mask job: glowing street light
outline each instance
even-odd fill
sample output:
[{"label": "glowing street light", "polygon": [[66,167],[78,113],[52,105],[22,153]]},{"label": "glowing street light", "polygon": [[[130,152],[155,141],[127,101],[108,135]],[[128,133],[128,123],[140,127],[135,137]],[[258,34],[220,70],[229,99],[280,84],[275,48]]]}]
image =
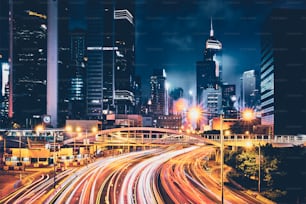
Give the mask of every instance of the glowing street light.
[{"label": "glowing street light", "polygon": [[[260,194],[261,188],[261,145],[259,142],[258,147],[258,191]],[[247,141],[246,146],[247,148],[251,148],[253,145],[251,141]]]},{"label": "glowing street light", "polygon": [[[55,189],[56,177],[56,167],[55,158],[56,160],[55,155],[55,147],[56,137],[54,132],[53,134],[53,168],[54,166],[53,171],[54,171],[53,182],[53,186]],[[37,125],[35,128],[35,130],[38,134],[39,136],[39,133],[44,131],[45,129],[46,128],[42,125]]]},{"label": "glowing street light", "polygon": [[44,126],[43,125],[39,125],[35,127],[35,131],[38,133],[42,132],[44,130]]},{"label": "glowing street light", "polygon": [[[86,152],[87,156],[89,156],[90,159],[90,151],[88,151],[88,143],[89,145],[88,136],[88,131],[86,128],[86,140],[85,144],[86,148]],[[96,127],[92,127],[91,130],[92,133],[96,133],[98,130],[98,128]],[[86,167],[88,164],[88,157],[86,160]]]},{"label": "glowing street light", "polygon": [[203,119],[203,113],[204,113],[201,107],[197,106],[194,106],[190,108],[187,113],[187,117],[189,121],[197,123],[196,124],[196,128],[201,127],[201,124],[198,123]]},{"label": "glowing street light", "polygon": [[255,118],[255,114],[253,109],[248,109],[248,108],[242,111],[242,119],[245,121],[250,121],[254,119]]},{"label": "glowing street light", "polygon": [[[76,157],[76,137],[75,134],[73,137],[74,141],[73,154],[75,160]],[[72,134],[73,132],[73,127],[71,126],[67,126],[65,127],[65,131],[67,131],[67,132]],[[81,129],[78,125],[75,129],[78,135],[81,131]]]},{"label": "glowing street light", "polygon": [[5,161],[6,147],[6,140],[4,136],[0,135],[0,141],[3,141],[3,158],[2,159],[4,163]]}]

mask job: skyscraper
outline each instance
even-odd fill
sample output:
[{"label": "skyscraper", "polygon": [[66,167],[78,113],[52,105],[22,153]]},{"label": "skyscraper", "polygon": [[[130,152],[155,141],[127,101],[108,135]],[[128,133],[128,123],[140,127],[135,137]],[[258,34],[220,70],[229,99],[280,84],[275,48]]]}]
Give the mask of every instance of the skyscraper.
[{"label": "skyscraper", "polygon": [[223,84],[222,87],[222,107],[224,115],[224,118],[237,118],[237,115],[238,113],[235,107],[234,108],[234,104],[236,101],[236,86],[233,84]]},{"label": "skyscraper", "polygon": [[90,2],[88,16],[88,38],[87,40],[88,66],[87,77],[88,75],[87,92],[88,97],[87,106],[87,113],[89,118],[102,119],[104,114],[113,113],[132,113],[135,105],[135,98],[134,93],[135,87],[134,48],[135,44],[134,5],[133,1],[115,0],[117,1],[105,2],[96,1]]},{"label": "skyscraper", "polygon": [[267,19],[265,23],[261,38],[261,95],[262,117],[262,124],[267,125],[274,125],[274,134],[291,134],[306,133],[306,89],[303,87],[306,87],[306,56],[305,52],[306,44],[306,31],[305,22],[306,10],[275,9]]},{"label": "skyscraper", "polygon": [[155,69],[154,68],[153,73],[150,79],[151,91],[151,110],[154,115],[165,115],[167,112],[167,105],[166,107],[167,102],[167,98],[166,93],[167,95],[166,88],[166,73],[164,69]]},{"label": "skyscraper", "polygon": [[24,127],[32,127],[33,116],[41,115],[46,113],[46,102],[47,64],[47,15],[47,3],[40,1],[20,1],[16,2],[10,1],[10,61],[10,101],[9,116],[14,118],[15,121]]},{"label": "skyscraper", "polygon": [[116,3],[114,14],[115,24],[115,46],[119,48],[115,53],[115,109],[116,113],[127,114],[134,112],[135,104],[135,24],[134,13],[135,15],[134,2],[132,1],[127,1],[121,0]]},{"label": "skyscraper", "polygon": [[219,89],[222,79],[221,74],[222,76],[222,69],[221,56],[222,46],[221,42],[216,39],[214,35],[213,25],[211,19],[211,24],[210,35],[206,42],[203,61],[198,61],[196,65],[196,71],[197,99],[197,103],[200,104],[203,102],[203,91],[208,88],[210,88]]},{"label": "skyscraper", "polygon": [[198,61],[196,65],[196,82],[197,90],[196,97],[197,103],[207,112],[211,115],[205,115],[206,120],[205,123],[208,124],[209,120],[214,117],[221,112],[222,108],[222,93],[221,88],[222,76],[221,78],[222,72],[222,63],[221,58],[222,46],[221,42],[216,39],[214,35],[213,25],[211,19],[210,35],[206,42],[203,61]]},{"label": "skyscraper", "polygon": [[220,114],[222,107],[222,93],[221,88],[217,89],[212,88],[208,88],[203,91],[202,101],[203,107],[202,105],[204,111],[210,114],[206,114],[205,117],[206,121],[203,122],[206,124],[208,124],[210,119],[214,118]]},{"label": "skyscraper", "polygon": [[258,74],[255,70],[247,70],[249,71],[245,71],[242,76],[241,97],[241,107],[239,107],[243,109],[245,108],[259,109],[260,101],[260,80]]},{"label": "skyscraper", "polygon": [[58,122],[58,4],[57,0],[48,0],[48,28],[47,49],[48,47],[47,58],[47,109],[47,113],[51,118],[50,124],[57,128]]},{"label": "skyscraper", "polygon": [[0,127],[3,128],[7,125],[8,119],[8,112],[9,102],[8,98],[9,94],[9,64],[6,62],[1,62],[1,58],[0,60],[1,76],[1,84],[0,105]]},{"label": "skyscraper", "polygon": [[87,57],[85,57],[86,44],[85,37],[85,32],[81,30],[75,30],[71,32],[70,39],[70,59],[68,83],[68,102],[69,100],[68,114],[69,118],[74,119],[81,119],[85,118],[86,113],[86,67]]},{"label": "skyscraper", "polygon": [[[71,66],[71,54],[73,51],[71,46],[69,26],[70,11],[69,0],[61,0],[58,4],[58,16],[57,20],[58,26],[58,43],[57,47],[58,51],[58,61],[57,65],[58,73],[58,102],[57,115],[58,113],[57,120],[57,126],[62,127],[65,123],[66,119],[70,118],[69,115],[70,114],[69,110],[71,103],[69,96],[70,86],[71,79],[75,76],[76,70]],[[85,109],[85,105],[82,109],[84,111]]]}]

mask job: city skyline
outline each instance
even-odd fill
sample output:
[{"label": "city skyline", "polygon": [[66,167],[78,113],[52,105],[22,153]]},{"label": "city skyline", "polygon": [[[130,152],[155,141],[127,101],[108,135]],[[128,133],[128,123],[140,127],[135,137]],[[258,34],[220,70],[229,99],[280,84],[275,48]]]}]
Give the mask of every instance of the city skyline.
[{"label": "city skyline", "polygon": [[[223,72],[224,76],[222,81],[236,84],[238,91],[241,84],[237,82],[244,71],[252,69],[259,70],[260,62],[260,29],[263,21],[270,11],[274,8],[285,8],[298,9],[305,8],[305,2],[301,0],[291,3],[285,0],[263,1],[217,1],[194,2],[162,1],[139,0],[135,2],[135,17],[136,39],[135,58],[136,62],[135,66],[137,74],[141,73],[142,81],[148,81],[153,69],[162,68],[166,70],[168,74],[168,80],[173,88],[181,86],[186,94],[191,89],[195,94],[196,86],[192,83],[195,79],[196,61],[201,60],[205,47],[205,43],[210,31],[210,20],[212,17],[214,24],[215,35],[223,44],[223,59],[224,63]],[[88,28],[86,21],[86,8],[91,6],[86,4],[86,0],[78,0],[70,3],[71,8],[69,29],[84,29]],[[4,59],[7,57],[7,36],[2,33],[0,42],[1,46],[1,53]],[[142,84],[143,96],[149,97],[149,84]],[[5,30],[5,22],[0,29]],[[181,82],[180,85],[177,84],[178,78]],[[5,18],[1,18],[3,23]],[[180,78],[184,75],[184,79]]]},{"label": "city skyline", "polygon": [[[101,3],[97,0],[95,5],[85,1],[67,1],[59,6],[59,27],[58,62],[59,72],[58,83],[56,81],[57,77],[52,73],[47,75],[56,79],[39,79],[52,90],[56,90],[52,95],[57,95],[57,89],[51,83],[59,84],[59,98],[50,104],[55,104],[58,100],[59,108],[54,105],[54,109],[60,116],[61,120],[60,125],[64,125],[66,119],[72,119],[74,114],[70,112],[74,98],[68,98],[68,91],[74,89],[77,93],[84,82],[86,89],[82,90],[85,94],[86,112],[80,118],[105,120],[107,114],[146,114],[140,111],[136,113],[135,101],[140,102],[140,94],[136,96],[139,87],[143,87],[143,105],[151,98],[146,75],[151,76],[153,69],[164,69],[167,73],[167,87],[163,84],[169,91],[181,86],[187,94],[183,97],[190,97],[189,90],[193,91],[193,98],[197,97],[197,104],[217,114],[221,113],[225,103],[233,105],[221,98],[223,94],[217,87],[225,85],[234,85],[227,100],[235,99],[235,102],[239,102],[240,79],[242,75],[242,69],[259,71],[263,65],[261,61],[264,54],[261,42],[266,34],[262,27],[275,7],[283,7],[282,1],[241,3],[225,2],[214,5],[212,1],[198,3],[180,4],[176,2],[161,1],[153,5],[151,1],[124,2],[119,0]],[[17,67],[25,66],[23,62],[29,62],[39,68],[41,57],[37,62],[35,52],[42,52],[42,46],[33,45],[27,34],[37,33],[31,28],[22,30],[16,25],[27,26],[26,22],[18,21],[18,15],[24,15],[30,19],[47,19],[44,9],[35,11],[20,4],[20,14],[17,9],[13,12],[13,33],[11,26],[10,37],[13,45],[17,44],[25,50],[19,51],[14,47],[11,55],[13,60],[12,71],[13,79],[11,83],[9,104],[16,104],[15,118],[24,112],[16,123],[23,123],[31,118],[39,118],[46,114],[56,119],[48,110],[44,111],[45,97],[44,88],[40,89],[42,98],[35,98],[33,88],[37,83],[33,77],[37,72],[33,71],[28,73]],[[84,42],[85,46],[78,48],[80,52],[84,52],[79,69],[84,69],[86,73],[70,79],[67,73],[73,71],[71,62],[68,56],[74,45],[68,43],[71,36],[68,27],[72,33],[80,29],[85,33]],[[34,107],[42,110],[27,110],[30,103],[17,102],[18,96],[28,97],[29,101],[36,100],[42,104]],[[46,29],[46,23],[37,23],[32,24],[48,31],[48,36],[43,39],[52,40],[53,29]],[[152,8],[142,19],[141,13],[151,4]],[[83,4],[85,12],[74,15]],[[170,60],[174,63],[165,63],[156,68],[152,63],[159,64]],[[215,99],[210,105],[201,102],[210,100],[213,95]],[[304,6],[304,2],[296,2],[293,7]],[[153,47],[148,44],[143,50],[141,44],[152,43],[156,41]],[[141,84],[135,73],[135,69],[143,79]],[[19,84],[25,90],[18,93],[16,88]],[[153,26],[158,20],[161,24],[158,30]],[[265,7],[262,13],[254,15],[261,7]],[[243,11],[237,14],[233,12],[234,8]],[[188,36],[189,40],[179,39],[183,35]],[[141,26],[147,28],[145,33],[141,33]],[[254,11],[247,13],[251,6],[255,6]],[[202,27],[209,15],[207,27]],[[184,70],[180,69],[185,63],[189,64]],[[201,93],[205,88],[214,88],[205,92]],[[48,55],[55,52],[48,48]],[[169,22],[166,30],[163,24]],[[46,8],[47,2],[40,4]],[[247,66],[248,62],[257,66]],[[233,107],[227,107],[231,111],[235,111]],[[234,107],[240,110],[238,103]],[[204,98],[198,100],[202,93]],[[195,45],[199,40],[204,42]],[[176,11],[165,14],[169,10]],[[169,107],[167,98],[165,105]],[[138,60],[134,61],[135,53]],[[151,12],[155,7],[157,12]],[[279,18],[289,18],[285,15]],[[53,60],[47,60],[49,65]],[[294,8],[287,8],[288,12]],[[143,57],[137,55],[142,52]],[[198,90],[194,91],[195,84]],[[269,35],[275,34],[267,31]],[[21,41],[16,43],[16,38]],[[197,59],[189,63],[193,58]],[[22,85],[25,81],[28,85]],[[182,32],[171,32],[175,30]],[[201,51],[196,50],[197,46]],[[146,20],[148,24],[144,26]],[[236,26],[231,26],[236,22]]]},{"label": "city skyline", "polygon": [[306,169],[306,150],[306,0],[193,0],[23,0],[0,0],[0,203],[219,203],[306,203]]}]

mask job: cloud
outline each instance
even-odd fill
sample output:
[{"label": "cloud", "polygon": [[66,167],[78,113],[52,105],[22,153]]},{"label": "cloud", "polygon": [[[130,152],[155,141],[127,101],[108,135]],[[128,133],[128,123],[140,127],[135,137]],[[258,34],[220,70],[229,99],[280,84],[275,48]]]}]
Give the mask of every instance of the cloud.
[{"label": "cloud", "polygon": [[168,38],[167,39],[166,37],[165,42],[173,45],[178,48],[176,49],[183,50],[187,50],[192,49],[193,45],[192,37],[190,36],[180,36],[182,37],[177,36],[173,36]]}]

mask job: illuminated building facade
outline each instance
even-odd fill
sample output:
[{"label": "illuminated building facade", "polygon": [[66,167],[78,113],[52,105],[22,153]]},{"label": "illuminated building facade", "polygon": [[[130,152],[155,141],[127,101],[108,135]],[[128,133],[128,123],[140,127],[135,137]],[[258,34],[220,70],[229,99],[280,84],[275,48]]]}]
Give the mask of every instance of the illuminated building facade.
[{"label": "illuminated building facade", "polygon": [[220,114],[222,109],[222,93],[221,88],[222,76],[221,78],[222,72],[222,62],[221,58],[222,54],[222,46],[221,42],[216,39],[214,35],[213,25],[211,19],[211,24],[210,35],[206,42],[203,61],[198,61],[196,64],[196,87],[197,91],[196,96],[197,103],[206,111],[211,114],[205,116],[205,123],[208,124],[209,120],[216,116],[216,114]]},{"label": "illuminated building facade", "polygon": [[[1,85],[0,104],[0,123],[4,125],[6,122],[8,118],[9,97],[9,64],[6,62],[2,62],[2,64],[0,60],[1,74]],[[1,124],[0,127],[2,126]]]},{"label": "illuminated building facade", "polygon": [[203,105],[202,106],[204,111],[210,114],[205,114],[204,124],[205,122],[206,126],[212,118],[218,117],[221,112],[222,108],[222,93],[221,88],[217,89],[212,88],[208,88],[203,91],[202,98],[201,100]]},{"label": "illuminated building facade", "polygon": [[46,113],[46,97],[47,75],[47,19],[46,15],[47,11],[47,4],[40,1],[18,1],[18,3],[10,1],[10,54],[9,58],[10,58],[11,75],[10,82],[10,101],[9,116],[14,118],[13,119],[23,127],[32,127],[33,117],[39,116]]},{"label": "illuminated building facade", "polygon": [[234,104],[236,101],[236,85],[232,84],[223,84],[222,87],[222,107],[224,115],[224,118],[237,118],[238,114],[238,112],[236,108],[235,109]]},{"label": "illuminated building facade", "polygon": [[221,42],[217,40],[214,36],[214,32],[212,22],[211,20],[211,26],[210,35],[206,42],[203,61],[198,61],[196,65],[196,75],[197,97],[197,102],[198,104],[202,104],[202,99],[203,91],[208,88],[210,88],[219,89],[222,79],[221,74],[222,76],[222,62],[221,58],[222,46]]},{"label": "illuminated building facade", "polygon": [[161,128],[171,129],[178,130],[181,128],[182,124],[182,115],[161,115],[157,117],[156,127]]},{"label": "illuminated building facade", "polygon": [[242,76],[241,91],[241,109],[247,108],[251,108],[255,110],[258,110],[260,105],[260,82],[258,73],[254,70],[247,70],[249,71],[245,71]]},{"label": "illuminated building facade", "polygon": [[153,114],[154,115],[166,115],[167,111],[166,112],[167,106],[167,101],[166,80],[166,73],[164,69],[154,69],[153,72],[153,74],[150,79],[151,91],[151,96],[150,100],[151,104],[151,111]]},{"label": "illuminated building facade", "polygon": [[[57,30],[58,34],[57,38],[58,38],[57,50],[58,56],[57,55],[58,61],[57,65],[58,73],[58,80],[57,84],[58,88],[58,102],[57,115],[58,113],[57,120],[57,126],[60,127],[64,126],[66,119],[70,118],[70,108],[72,103],[69,97],[69,93],[71,86],[71,79],[76,75],[76,70],[71,66],[72,62],[72,52],[74,51],[71,45],[71,36],[73,32],[69,32],[69,19],[70,15],[69,0],[62,0],[58,1],[58,5],[57,9],[58,15],[57,22],[58,26]],[[83,106],[83,111],[85,108]]]},{"label": "illuminated building facade", "polygon": [[305,20],[306,10],[275,9],[267,19],[261,37],[261,92],[262,122],[263,125],[274,125],[274,134],[306,134],[306,89],[303,87],[306,87],[306,57],[305,53],[306,41],[306,33]]},{"label": "illuminated building facade", "polygon": [[80,30],[76,30],[71,33],[70,38],[70,63],[69,68],[70,72],[69,72],[68,88],[69,114],[69,118],[74,119],[81,119],[85,118],[86,102],[86,67],[87,57],[85,57],[86,44],[85,39],[85,35],[84,31]]},{"label": "illuminated building facade", "polygon": [[88,53],[87,74],[88,79],[87,88],[87,114],[90,119],[103,119],[106,114],[117,113],[124,113],[126,114],[134,112],[135,100],[135,61],[134,56],[135,36],[134,1],[116,0],[118,1],[106,2],[94,1],[89,4],[90,11],[87,18],[88,22],[87,55]]}]

